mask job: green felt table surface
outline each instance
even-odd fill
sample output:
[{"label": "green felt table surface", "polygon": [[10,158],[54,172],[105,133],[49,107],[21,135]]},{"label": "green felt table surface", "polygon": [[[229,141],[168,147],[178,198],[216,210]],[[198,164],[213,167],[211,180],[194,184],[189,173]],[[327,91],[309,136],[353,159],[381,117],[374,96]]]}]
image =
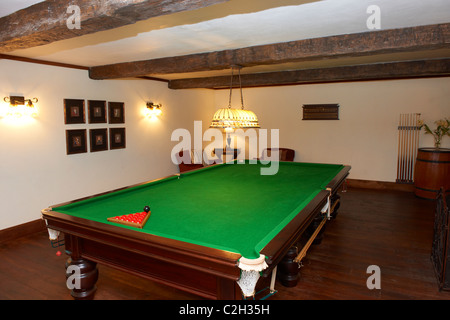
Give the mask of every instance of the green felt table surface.
[{"label": "green felt table surface", "polygon": [[[278,172],[274,175],[260,175],[261,163],[253,164],[245,163],[225,164],[213,166],[156,181],[57,207],[53,207],[54,211],[155,235],[238,253],[247,258],[251,259],[259,257],[259,251],[339,173],[343,166],[339,165],[287,162],[280,162]],[[151,216],[142,229],[120,225],[106,220],[110,217],[143,211],[147,204],[151,209]]]}]

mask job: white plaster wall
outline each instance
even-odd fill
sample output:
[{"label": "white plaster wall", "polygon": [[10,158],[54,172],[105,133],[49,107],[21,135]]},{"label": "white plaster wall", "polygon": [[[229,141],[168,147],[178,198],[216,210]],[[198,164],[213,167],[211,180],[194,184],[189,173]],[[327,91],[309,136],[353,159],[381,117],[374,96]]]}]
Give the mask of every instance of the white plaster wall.
[{"label": "white plaster wall", "polygon": [[[170,140],[173,130],[180,128],[188,129],[194,135],[194,120],[202,121],[202,131],[206,130],[215,111],[228,105],[228,90],[170,90],[165,83],[143,80],[118,80],[98,81],[90,80],[86,71],[54,67],[0,59],[0,108],[6,106],[2,97],[21,94],[27,98],[38,97],[39,116],[25,123],[14,123],[0,117],[0,230],[40,218],[40,210],[48,206],[175,173],[178,169],[170,160],[171,149],[179,142]],[[427,124],[450,115],[450,78],[362,82],[255,88],[244,89],[244,105],[258,115],[262,129],[279,129],[281,146],[296,149],[296,161],[351,164],[352,168],[350,178],[381,181],[396,181],[398,134],[397,127],[400,113],[420,113]],[[127,139],[125,149],[73,155],[66,155],[65,129],[118,127],[122,125],[96,124],[64,125],[63,101],[66,97],[88,99],[125,102],[125,124]],[[340,103],[340,121],[302,121],[302,105],[311,103]],[[142,116],[146,100],[163,104],[163,114],[159,119],[152,121]],[[419,146],[433,146],[432,137],[421,132]],[[236,90],[233,95],[233,106],[240,107],[239,94]],[[445,136],[442,147],[450,147],[450,138]]]},{"label": "white plaster wall", "polygon": [[[166,83],[144,80],[118,80],[98,81],[90,80],[86,71],[4,60],[0,60],[0,107],[8,106],[3,101],[3,97],[11,95],[22,95],[26,98],[38,97],[39,114],[36,118],[24,123],[11,122],[4,117],[0,119],[0,230],[40,218],[40,210],[51,205],[176,173],[179,169],[170,161],[170,152],[176,143],[170,140],[172,131],[179,127],[192,130],[194,120],[209,120],[213,111],[213,90],[190,90],[176,91],[168,89]],[[63,100],[66,98],[82,99],[93,100],[120,101],[125,103],[125,124],[84,124],[64,125]],[[126,148],[99,152],[70,155],[66,155],[65,130],[80,128],[105,128],[122,126],[126,127]],[[159,119],[151,121],[142,115],[146,100],[163,104],[163,114]]]},{"label": "white plaster wall", "polygon": [[[440,78],[382,81],[355,82],[255,88],[244,89],[245,108],[253,111],[257,114],[262,129],[279,129],[281,147],[296,149],[296,161],[350,164],[352,167],[350,178],[357,179],[395,182],[397,171],[398,141],[398,126],[400,113],[420,113],[423,120],[434,127],[434,121],[446,117],[450,119],[450,78]],[[302,104],[339,103],[340,121],[302,121]],[[229,90],[216,91],[215,100],[217,108],[227,106]],[[419,147],[433,147],[433,138],[421,131]],[[237,89],[233,94],[233,107],[241,108]],[[444,137],[441,147],[450,147],[450,137]]]}]

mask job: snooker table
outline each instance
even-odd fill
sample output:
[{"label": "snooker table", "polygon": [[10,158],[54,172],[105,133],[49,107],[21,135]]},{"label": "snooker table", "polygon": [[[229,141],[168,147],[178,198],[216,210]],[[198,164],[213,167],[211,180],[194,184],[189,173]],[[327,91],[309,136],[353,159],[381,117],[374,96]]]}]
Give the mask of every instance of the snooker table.
[{"label": "snooker table", "polygon": [[[293,249],[300,238],[317,217],[324,217],[324,207],[330,207],[338,196],[337,191],[349,174],[350,167],[342,165],[290,162],[278,162],[278,172],[273,175],[261,175],[261,169],[272,165],[249,160],[215,165],[52,206],[41,211],[50,235],[64,233],[65,252],[69,255],[66,265],[66,279],[76,277],[71,293],[75,299],[85,299],[94,297],[98,275],[97,263],[103,264],[210,299],[240,299],[251,294],[243,294],[244,286],[237,282],[247,273],[258,274],[246,290],[253,290],[259,275],[268,276],[279,265],[277,276],[284,285],[293,286],[297,283],[298,266],[294,261]],[[138,228],[107,221],[108,217],[143,211],[145,205],[150,206],[151,216],[142,228]]]}]

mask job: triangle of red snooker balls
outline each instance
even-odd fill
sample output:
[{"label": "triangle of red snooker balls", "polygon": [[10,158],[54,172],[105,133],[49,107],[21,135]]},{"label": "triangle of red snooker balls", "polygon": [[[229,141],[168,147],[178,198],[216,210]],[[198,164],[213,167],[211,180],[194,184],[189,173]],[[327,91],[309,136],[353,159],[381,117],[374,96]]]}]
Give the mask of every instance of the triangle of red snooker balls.
[{"label": "triangle of red snooker balls", "polygon": [[107,221],[113,222],[130,226],[141,228],[144,226],[150,216],[151,212],[150,210],[148,213],[144,211],[145,212],[140,212],[117,216],[107,218]]}]

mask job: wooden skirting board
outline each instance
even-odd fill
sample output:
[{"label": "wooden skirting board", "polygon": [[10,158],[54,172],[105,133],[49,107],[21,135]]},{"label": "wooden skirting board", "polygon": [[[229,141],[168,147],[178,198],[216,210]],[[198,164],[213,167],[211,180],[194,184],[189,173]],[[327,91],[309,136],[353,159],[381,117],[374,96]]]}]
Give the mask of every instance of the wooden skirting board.
[{"label": "wooden skirting board", "polygon": [[380,190],[395,191],[414,192],[414,184],[404,184],[393,182],[377,181],[367,180],[351,179],[347,179],[347,187],[352,188],[358,188],[371,189]]},{"label": "wooden skirting board", "polygon": [[38,219],[26,223],[11,227],[6,229],[0,230],[0,243],[12,240],[15,240],[21,237],[25,236],[39,232],[45,231],[46,229],[44,220]]}]

